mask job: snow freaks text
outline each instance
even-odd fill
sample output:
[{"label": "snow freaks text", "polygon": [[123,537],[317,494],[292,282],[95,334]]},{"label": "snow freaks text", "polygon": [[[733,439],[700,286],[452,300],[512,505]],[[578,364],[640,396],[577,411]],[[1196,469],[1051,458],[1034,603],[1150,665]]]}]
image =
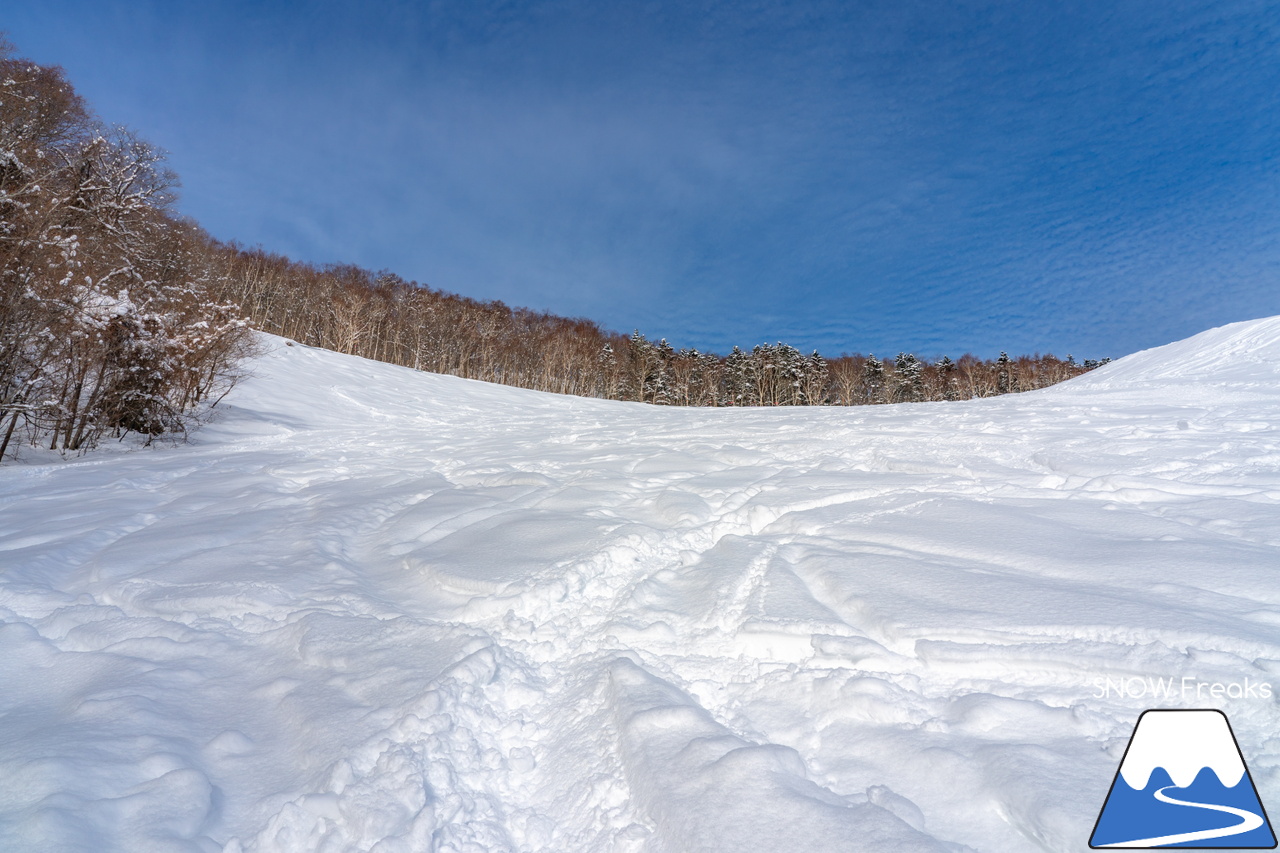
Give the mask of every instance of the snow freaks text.
[{"label": "snow freaks text", "polygon": [[1134,676],[1127,678],[1097,678],[1093,680],[1094,691],[1093,698],[1150,698],[1204,700],[1228,698],[1233,699],[1270,699],[1273,694],[1271,684],[1246,678],[1242,681],[1222,682],[1210,682],[1202,681],[1193,676],[1163,678]]}]

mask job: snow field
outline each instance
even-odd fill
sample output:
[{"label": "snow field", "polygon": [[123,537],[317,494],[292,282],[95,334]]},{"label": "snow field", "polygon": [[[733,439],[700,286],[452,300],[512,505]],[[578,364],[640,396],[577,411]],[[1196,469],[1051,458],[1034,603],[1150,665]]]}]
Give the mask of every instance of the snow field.
[{"label": "snow field", "polygon": [[416,372],[274,341],[256,371],[188,445],[0,468],[0,848],[53,850],[284,851],[1083,850],[1138,713],[1149,707],[1221,707],[1230,717],[1263,801],[1280,802],[1279,688],[1268,699],[1100,695],[1100,679],[1190,678],[1202,683],[1280,680],[1280,317],[1231,326],[1121,360],[1061,387],[989,400],[849,409],[675,410],[547,395]]}]

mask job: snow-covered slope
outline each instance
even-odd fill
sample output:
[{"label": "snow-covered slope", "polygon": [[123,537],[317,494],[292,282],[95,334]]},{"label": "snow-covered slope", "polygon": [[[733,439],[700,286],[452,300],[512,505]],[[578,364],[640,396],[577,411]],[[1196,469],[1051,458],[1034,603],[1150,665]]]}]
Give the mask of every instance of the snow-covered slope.
[{"label": "snow-covered slope", "polygon": [[1280,531],[1280,318],[1234,325],[1121,360],[1067,385],[993,400],[850,409],[674,410],[545,395],[401,369],[273,341],[254,377],[222,402],[218,417],[184,445],[0,470],[0,849],[56,851],[681,851],[686,850],[1081,851],[1139,713],[1147,707],[1220,707],[1228,714],[1264,803],[1280,801],[1280,715]]}]

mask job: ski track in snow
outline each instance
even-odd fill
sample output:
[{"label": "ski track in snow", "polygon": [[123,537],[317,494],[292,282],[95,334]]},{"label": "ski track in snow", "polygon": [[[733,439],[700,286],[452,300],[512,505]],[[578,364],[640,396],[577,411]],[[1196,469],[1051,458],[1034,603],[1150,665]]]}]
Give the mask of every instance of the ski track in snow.
[{"label": "ski track in snow", "polygon": [[1268,682],[1280,667],[1280,319],[1230,326],[1119,361],[1057,388],[986,400],[846,409],[674,410],[547,395],[430,375],[273,341],[256,372],[185,445],[5,466],[0,483],[0,848],[54,851],[680,851],[687,850],[1062,851],[1083,849],[1137,715],[1147,707],[1222,707],[1230,715],[1264,802],[1280,793],[1276,699],[1099,698],[1095,678],[1193,677],[1202,682]]}]

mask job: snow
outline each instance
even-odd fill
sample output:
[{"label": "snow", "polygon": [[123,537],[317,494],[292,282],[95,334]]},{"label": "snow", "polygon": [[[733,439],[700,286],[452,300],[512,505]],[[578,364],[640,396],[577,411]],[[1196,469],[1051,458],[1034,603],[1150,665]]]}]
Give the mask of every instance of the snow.
[{"label": "snow", "polygon": [[1150,711],[1140,719],[1120,768],[1120,773],[1129,787],[1140,791],[1146,788],[1152,773],[1157,767],[1163,767],[1169,774],[1174,785],[1180,788],[1189,787],[1203,768],[1210,768],[1222,784],[1228,787],[1235,787],[1245,775],[1245,770],[1225,716],[1216,710]]},{"label": "snow", "polygon": [[1228,715],[1263,802],[1280,802],[1280,731],[1273,680],[1280,667],[1280,317],[1226,327],[1115,362],[1054,389],[983,400],[842,409],[670,409],[549,395],[420,373],[269,339],[269,352],[188,444],[4,466],[0,485],[0,849],[56,851],[682,851],[686,850],[1081,851],[1141,712],[1150,707],[1220,708]]}]

